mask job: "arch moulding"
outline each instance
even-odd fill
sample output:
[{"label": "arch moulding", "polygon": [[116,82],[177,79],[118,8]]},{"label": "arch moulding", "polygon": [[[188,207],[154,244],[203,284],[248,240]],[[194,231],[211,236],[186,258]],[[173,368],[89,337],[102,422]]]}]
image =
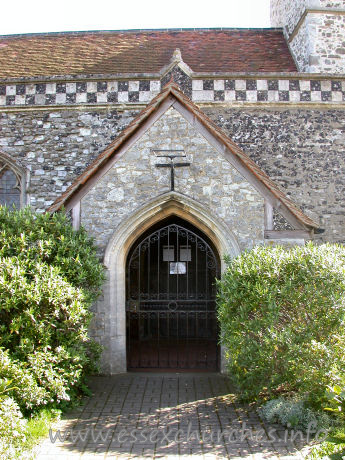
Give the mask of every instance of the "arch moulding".
[{"label": "arch moulding", "polygon": [[223,271],[224,269],[223,255],[235,256],[240,253],[240,247],[235,237],[229,228],[219,220],[215,218],[203,207],[193,200],[181,194],[175,192],[171,192],[160,196],[132,215],[118,227],[109,242],[105,252],[104,263],[107,269],[107,282],[105,288],[104,297],[107,307],[108,327],[109,339],[105,359],[107,369],[106,372],[112,374],[120,372],[126,372],[126,286],[126,276],[125,271],[127,255],[132,245],[140,235],[153,225],[163,219],[170,216],[175,215],[188,221],[194,225],[210,238],[219,253]]}]

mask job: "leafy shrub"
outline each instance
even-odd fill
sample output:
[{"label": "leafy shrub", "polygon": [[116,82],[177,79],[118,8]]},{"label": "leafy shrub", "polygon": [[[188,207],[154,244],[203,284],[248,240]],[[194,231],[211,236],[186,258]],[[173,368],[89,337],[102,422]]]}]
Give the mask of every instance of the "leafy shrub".
[{"label": "leafy shrub", "polygon": [[16,401],[28,410],[50,403],[69,399],[83,384],[83,377],[93,369],[99,353],[99,347],[89,339],[87,331],[91,317],[89,308],[99,294],[103,280],[103,269],[97,258],[95,248],[84,230],[74,231],[63,213],[53,215],[32,213],[29,209],[9,211],[6,207],[0,207],[0,346],[6,349],[0,351],[0,376],[12,378],[17,389],[10,392]]},{"label": "leafy shrub", "polygon": [[326,244],[316,247],[309,242],[306,246],[287,249],[280,247],[257,247],[228,262],[228,267],[219,285],[218,314],[221,326],[221,341],[225,346],[229,372],[235,383],[245,397],[256,398],[261,392],[288,391],[309,392],[314,400],[322,398],[326,385],[332,383],[333,376],[342,368],[345,349],[344,321],[345,309],[345,250],[343,246]]},{"label": "leafy shrub", "polygon": [[26,421],[23,417],[17,404],[11,397],[5,397],[0,402],[0,459],[10,459],[17,458],[22,448],[22,446],[26,439]]},{"label": "leafy shrub", "polygon": [[324,409],[331,412],[342,419],[345,419],[345,376],[338,376],[338,382],[332,386],[333,385],[327,385],[326,396],[328,404]]},{"label": "leafy shrub", "polygon": [[64,213],[57,213],[53,215],[33,213],[28,207],[19,211],[11,210],[6,207],[0,207],[0,257],[14,257],[23,262],[28,274],[32,271],[36,271],[36,262],[42,262],[52,267],[59,268],[63,277],[75,287],[85,289],[83,294],[93,301],[99,296],[103,277],[103,269],[98,259],[91,239],[83,228],[75,232]]},{"label": "leafy shrub", "polygon": [[305,431],[307,431],[309,427],[316,431],[320,429],[327,429],[330,425],[330,418],[324,413],[318,413],[305,406],[305,401],[280,397],[266,402],[259,410],[260,414],[270,423],[279,423],[285,426]]},{"label": "leafy shrub", "polygon": [[311,450],[306,458],[312,460],[322,459],[343,460],[345,453],[345,427],[342,429],[335,429],[330,432],[326,440],[315,446]]},{"label": "leafy shrub", "polygon": [[2,300],[2,313],[3,321],[0,327],[2,334],[1,345],[15,352],[17,356],[24,356],[35,351],[39,345],[40,349],[48,346],[55,347],[62,343],[70,345],[87,338],[87,331],[84,327],[90,317],[82,290],[75,288],[61,276],[60,270],[42,263],[33,264],[29,274],[21,261],[14,257],[0,259],[0,296]]},{"label": "leafy shrub", "polygon": [[34,376],[28,368],[27,364],[10,358],[8,350],[0,349],[0,378],[2,381],[9,380],[10,384],[5,388],[4,393],[13,397],[23,408],[32,409],[37,406],[44,405],[49,402],[49,394],[44,388],[40,387]]}]

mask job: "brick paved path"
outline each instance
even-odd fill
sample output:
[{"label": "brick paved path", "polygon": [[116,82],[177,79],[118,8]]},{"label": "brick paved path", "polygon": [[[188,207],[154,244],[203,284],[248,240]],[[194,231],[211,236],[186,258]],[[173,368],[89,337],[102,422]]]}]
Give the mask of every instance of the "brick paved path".
[{"label": "brick paved path", "polygon": [[[291,441],[291,432],[285,431],[277,425],[267,425],[261,421],[254,409],[237,403],[231,392],[228,379],[224,376],[216,374],[141,374],[128,373],[112,377],[94,377],[90,383],[94,395],[86,399],[84,405],[67,414],[57,425],[52,432],[52,437],[56,437],[59,429],[61,437],[54,442],[49,438],[43,442],[37,451],[37,460],[103,458],[107,459],[158,458],[228,458],[234,459],[238,457],[254,459],[269,458],[304,458],[297,445]],[[267,435],[271,429],[271,438]],[[288,434],[288,440],[283,439]]]}]

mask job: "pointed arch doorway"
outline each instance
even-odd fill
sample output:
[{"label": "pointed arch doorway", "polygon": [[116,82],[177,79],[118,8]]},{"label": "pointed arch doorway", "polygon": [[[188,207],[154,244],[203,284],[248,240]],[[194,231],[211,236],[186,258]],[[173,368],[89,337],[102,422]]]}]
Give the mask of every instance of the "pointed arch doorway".
[{"label": "pointed arch doorway", "polygon": [[127,257],[126,268],[126,323],[127,369],[133,371],[219,371],[220,353],[218,343],[218,325],[216,315],[216,278],[220,276],[220,260],[218,252],[207,236],[192,224],[178,217],[172,216],[154,225],[142,234],[133,244]]}]

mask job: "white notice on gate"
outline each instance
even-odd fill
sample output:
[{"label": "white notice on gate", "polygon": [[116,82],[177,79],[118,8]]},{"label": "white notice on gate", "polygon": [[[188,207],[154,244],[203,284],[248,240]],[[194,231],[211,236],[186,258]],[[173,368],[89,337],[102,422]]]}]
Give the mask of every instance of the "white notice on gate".
[{"label": "white notice on gate", "polygon": [[170,262],[170,274],[180,275],[182,274],[186,274],[186,263],[184,262]]}]

